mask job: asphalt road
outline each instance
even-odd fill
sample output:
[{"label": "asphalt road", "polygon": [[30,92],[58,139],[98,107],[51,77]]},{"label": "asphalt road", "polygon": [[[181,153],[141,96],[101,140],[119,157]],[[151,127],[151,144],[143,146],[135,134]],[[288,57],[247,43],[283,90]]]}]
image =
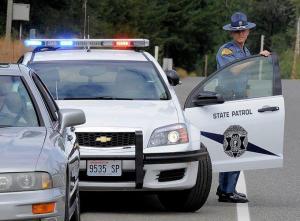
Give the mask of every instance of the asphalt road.
[{"label": "asphalt road", "polygon": [[[208,199],[205,205],[198,211],[194,213],[172,213],[164,212],[163,209],[155,195],[138,193],[89,193],[82,198],[82,215],[81,217],[83,221],[134,221],[138,220],[149,221],[180,221],[184,220],[189,221],[226,221],[245,220],[260,221],[264,220],[281,221],[295,221],[300,220],[300,125],[300,81],[283,80],[283,86],[286,110],[285,133],[284,162],[284,167],[280,169],[273,169],[249,171],[244,171],[246,187],[250,202],[248,205],[249,217],[239,218],[237,211],[237,205],[217,202],[215,192],[217,185],[217,174],[213,174],[213,182],[211,191]],[[182,104],[189,93],[200,80],[199,78],[188,78],[183,80],[183,84],[176,87],[176,92]]]}]

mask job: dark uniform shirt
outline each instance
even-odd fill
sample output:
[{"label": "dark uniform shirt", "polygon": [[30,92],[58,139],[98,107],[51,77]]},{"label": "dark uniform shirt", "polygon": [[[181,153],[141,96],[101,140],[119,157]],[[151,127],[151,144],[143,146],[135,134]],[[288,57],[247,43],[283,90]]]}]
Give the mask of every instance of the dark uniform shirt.
[{"label": "dark uniform shirt", "polygon": [[229,42],[220,47],[216,57],[217,63],[217,67],[218,69],[227,64],[237,59],[243,58],[251,55],[249,50],[244,46],[243,49],[234,42]]}]

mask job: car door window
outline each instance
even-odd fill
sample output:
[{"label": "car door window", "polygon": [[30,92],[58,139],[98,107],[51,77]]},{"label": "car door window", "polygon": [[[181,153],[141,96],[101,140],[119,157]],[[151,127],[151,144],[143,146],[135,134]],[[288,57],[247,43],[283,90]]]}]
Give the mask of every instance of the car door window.
[{"label": "car door window", "polygon": [[216,73],[211,77],[199,88],[200,92],[214,92],[218,94],[222,95],[225,101],[245,99],[263,97],[271,96],[275,95],[274,85],[275,85],[274,79],[273,60],[271,56],[268,57],[256,56],[251,58],[245,59],[225,67]]},{"label": "car door window", "polygon": [[18,76],[8,76],[2,75],[4,76],[0,76],[0,126],[21,127],[39,127],[39,120],[34,103],[30,95],[29,90],[26,89],[24,82],[22,78]]},{"label": "car door window", "polygon": [[38,89],[42,96],[42,98],[45,104],[48,111],[53,124],[57,124],[58,122],[58,116],[59,110],[51,95],[44,84],[40,79],[37,74],[33,73],[32,72],[32,77]]}]

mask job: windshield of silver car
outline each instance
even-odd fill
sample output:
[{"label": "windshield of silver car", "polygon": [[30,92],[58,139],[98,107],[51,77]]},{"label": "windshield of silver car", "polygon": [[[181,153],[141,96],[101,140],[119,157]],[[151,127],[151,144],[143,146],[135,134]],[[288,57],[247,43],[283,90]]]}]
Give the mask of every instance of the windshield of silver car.
[{"label": "windshield of silver car", "polygon": [[31,63],[30,67],[34,69],[44,82],[53,96],[57,100],[168,100],[170,96],[164,83],[163,80],[151,62],[141,61],[84,61],[52,61]]},{"label": "windshield of silver car", "polygon": [[0,76],[0,127],[35,127],[39,126],[38,120],[33,104],[27,91],[20,77],[14,76]]}]

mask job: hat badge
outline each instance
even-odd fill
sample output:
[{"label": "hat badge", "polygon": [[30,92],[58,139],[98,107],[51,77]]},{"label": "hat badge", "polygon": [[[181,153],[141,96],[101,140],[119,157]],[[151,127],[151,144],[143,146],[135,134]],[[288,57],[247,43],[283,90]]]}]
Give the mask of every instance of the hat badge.
[{"label": "hat badge", "polygon": [[243,22],[241,21],[239,21],[239,26],[242,26]]}]

